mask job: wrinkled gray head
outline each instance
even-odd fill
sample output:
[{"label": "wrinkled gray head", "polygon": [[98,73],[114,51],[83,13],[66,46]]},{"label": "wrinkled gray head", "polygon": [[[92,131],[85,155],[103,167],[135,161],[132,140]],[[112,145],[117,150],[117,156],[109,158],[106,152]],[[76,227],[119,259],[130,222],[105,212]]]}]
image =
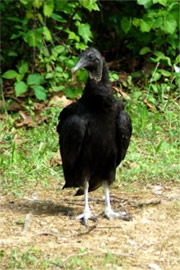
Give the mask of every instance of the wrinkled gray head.
[{"label": "wrinkled gray head", "polygon": [[91,79],[93,79],[97,81],[100,81],[102,77],[103,61],[103,60],[99,51],[94,48],[88,48],[82,53],[78,62],[74,68],[72,69],[72,73],[73,73],[82,68],[86,68],[88,71]]}]

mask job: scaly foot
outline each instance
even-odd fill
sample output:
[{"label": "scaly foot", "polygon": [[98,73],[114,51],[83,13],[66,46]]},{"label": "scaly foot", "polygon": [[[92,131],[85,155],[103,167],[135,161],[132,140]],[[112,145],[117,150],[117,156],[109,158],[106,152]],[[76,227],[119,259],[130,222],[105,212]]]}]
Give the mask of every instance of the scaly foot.
[{"label": "scaly foot", "polygon": [[88,219],[94,221],[94,222],[98,219],[94,216],[93,216],[90,210],[85,210],[83,213],[75,217],[75,219],[79,219],[83,225],[87,226],[88,222]]},{"label": "scaly foot", "polygon": [[129,221],[133,218],[125,211],[119,212],[115,212],[110,208],[105,208],[104,212],[103,213],[106,218],[110,220],[114,218],[116,218],[121,219],[127,221]]}]

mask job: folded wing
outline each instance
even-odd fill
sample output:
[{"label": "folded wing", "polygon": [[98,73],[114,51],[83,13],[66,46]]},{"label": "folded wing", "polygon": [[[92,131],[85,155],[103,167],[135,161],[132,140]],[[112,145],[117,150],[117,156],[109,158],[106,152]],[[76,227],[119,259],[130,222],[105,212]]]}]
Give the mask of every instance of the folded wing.
[{"label": "folded wing", "polygon": [[120,111],[117,120],[117,144],[118,148],[117,163],[116,165],[118,166],[123,159],[124,159],[130,142],[130,138],[132,133],[132,126],[130,118],[126,112],[124,111]]}]

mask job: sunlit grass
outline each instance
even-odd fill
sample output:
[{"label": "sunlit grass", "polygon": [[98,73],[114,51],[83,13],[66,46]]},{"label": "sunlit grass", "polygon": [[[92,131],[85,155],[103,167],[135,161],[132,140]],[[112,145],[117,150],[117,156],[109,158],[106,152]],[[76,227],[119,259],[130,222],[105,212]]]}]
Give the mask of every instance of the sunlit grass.
[{"label": "sunlit grass", "polygon": [[[101,267],[103,267],[99,269],[109,269],[109,266],[114,267],[119,265],[123,265],[126,259],[124,255],[116,255],[112,254],[109,250],[103,250],[105,251],[98,254],[85,250],[80,250],[79,253],[70,254],[66,256],[61,254],[57,258],[57,254],[55,254],[49,258],[49,257],[45,256],[41,250],[34,247],[30,247],[23,250],[17,248],[12,249],[10,253],[2,250],[0,254],[0,265],[6,265],[7,269],[56,269],[60,268],[69,270],[75,269],[79,269],[90,270]],[[66,257],[63,259],[60,257]]]},{"label": "sunlit grass", "polygon": [[[24,127],[20,128],[15,128],[15,120],[18,115],[10,115],[0,123],[0,184],[4,192],[13,193],[19,195],[31,188],[37,188],[37,186],[48,187],[52,186],[52,182],[57,185],[59,181],[63,181],[62,168],[54,162],[54,158],[58,156],[58,136],[56,132],[56,127],[58,116],[60,109],[50,108],[43,113],[49,116],[49,122],[40,125],[34,128],[28,128]],[[173,99],[171,103],[167,104],[165,112],[153,112],[147,108],[145,104],[132,98],[133,102],[126,105],[131,116],[133,124],[133,134],[127,156],[122,166],[118,167],[116,178],[120,181],[129,183],[135,181],[148,183],[149,182],[179,181],[179,127],[178,125],[179,111],[178,105]]]},{"label": "sunlit grass", "polygon": [[57,155],[58,147],[58,137],[56,131],[56,123],[58,116],[59,112],[57,109],[54,119],[51,118],[50,122],[47,124],[44,123],[34,128],[29,128],[23,127],[18,129],[14,127],[15,123],[16,116],[10,116],[1,123],[0,141],[2,142],[0,145],[1,150],[0,159],[0,169],[1,175],[0,179],[1,183],[1,187],[9,192],[17,193],[22,192],[30,187],[35,186],[40,184],[44,186],[50,185],[51,180],[59,180],[59,168],[53,164],[53,158]]},{"label": "sunlit grass", "polygon": [[153,112],[146,107],[143,103],[133,99],[132,104],[127,104],[130,111],[133,125],[133,134],[126,158],[124,162],[124,167],[119,169],[117,174],[117,178],[122,181],[129,182],[133,181],[148,182],[154,182],[158,183],[166,181],[179,181],[180,164],[179,161],[179,138],[180,134],[179,123],[179,105],[173,100],[168,104],[166,104],[166,110],[162,112],[157,111]]}]

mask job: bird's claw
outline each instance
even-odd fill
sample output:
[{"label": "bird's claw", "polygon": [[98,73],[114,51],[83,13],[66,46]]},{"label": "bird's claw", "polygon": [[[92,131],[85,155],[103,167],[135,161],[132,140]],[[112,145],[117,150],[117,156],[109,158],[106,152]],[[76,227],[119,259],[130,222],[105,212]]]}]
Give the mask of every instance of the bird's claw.
[{"label": "bird's claw", "polygon": [[85,226],[89,225],[88,224],[88,219],[93,221],[94,222],[98,221],[97,220],[97,218],[93,216],[91,216],[91,217],[87,219],[83,217],[82,219],[81,217],[81,224]]},{"label": "bird's claw", "polygon": [[75,217],[75,219],[76,219],[80,220],[81,224],[87,226],[88,222],[88,220],[93,220],[91,221],[95,222],[97,221],[97,217],[93,216],[90,211],[86,211],[81,214]]},{"label": "bird's claw", "polygon": [[132,217],[125,211],[119,212],[115,212],[111,209],[106,209],[103,211],[103,215],[109,220],[113,220],[111,219],[116,218],[123,220],[128,221],[132,220]]}]

